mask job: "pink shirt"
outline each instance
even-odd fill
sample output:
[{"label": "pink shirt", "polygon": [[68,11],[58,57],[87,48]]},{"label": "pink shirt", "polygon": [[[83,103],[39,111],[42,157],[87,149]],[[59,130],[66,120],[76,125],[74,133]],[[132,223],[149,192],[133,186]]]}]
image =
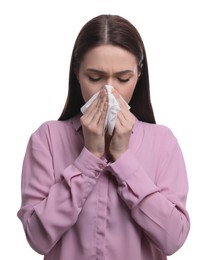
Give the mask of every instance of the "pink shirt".
[{"label": "pink shirt", "polygon": [[84,146],[79,116],[66,121],[52,121],[44,123],[31,137],[29,141],[23,165],[22,184],[22,207],[17,213],[23,224],[27,239],[32,248],[39,253],[45,255],[44,260],[157,260],[166,259],[166,255],[173,254],[182,246],[188,234],[190,226],[189,217],[185,208],[188,186],[186,171],[184,161],[181,150],[175,137],[167,127],[163,126],[136,121],[130,141],[129,148],[116,162],[108,163],[105,159],[99,159],[88,151]]}]

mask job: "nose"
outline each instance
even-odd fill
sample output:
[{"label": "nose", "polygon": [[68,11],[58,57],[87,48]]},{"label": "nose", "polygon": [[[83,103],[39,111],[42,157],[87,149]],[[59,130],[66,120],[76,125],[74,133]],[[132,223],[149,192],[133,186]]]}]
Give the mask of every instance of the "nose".
[{"label": "nose", "polygon": [[112,78],[107,78],[106,83],[106,85],[114,86],[114,83]]}]

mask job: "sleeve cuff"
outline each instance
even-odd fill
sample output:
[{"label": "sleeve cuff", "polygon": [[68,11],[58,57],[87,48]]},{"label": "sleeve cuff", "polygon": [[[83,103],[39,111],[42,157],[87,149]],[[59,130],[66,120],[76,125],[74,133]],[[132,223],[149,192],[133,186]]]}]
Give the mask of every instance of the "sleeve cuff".
[{"label": "sleeve cuff", "polygon": [[[118,160],[111,164],[110,167],[112,173],[115,177],[116,178],[119,185],[119,191],[122,197],[126,200],[132,199],[130,200],[133,201],[129,203],[131,208],[133,207],[141,201],[147,196],[155,192],[159,191],[159,188],[155,185],[153,181],[148,175],[140,164],[138,160],[133,156],[130,150],[127,150],[125,153],[120,156]],[[131,194],[133,195],[135,196],[131,196]]]},{"label": "sleeve cuff", "polygon": [[101,159],[97,157],[90,152],[84,147],[80,154],[77,158],[74,163],[74,166],[82,173],[90,177],[94,178],[98,178],[103,170],[107,165],[107,163],[106,159]]}]

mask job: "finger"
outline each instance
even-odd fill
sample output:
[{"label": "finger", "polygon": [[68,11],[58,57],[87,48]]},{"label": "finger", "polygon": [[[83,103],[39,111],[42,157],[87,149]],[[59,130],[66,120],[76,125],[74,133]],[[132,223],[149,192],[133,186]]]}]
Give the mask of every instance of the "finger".
[{"label": "finger", "polygon": [[104,103],[102,112],[99,119],[98,126],[103,128],[103,136],[105,133],[105,122],[108,108],[108,104],[106,100]]},{"label": "finger", "polygon": [[95,114],[94,115],[93,120],[94,120],[96,124],[100,124],[101,125],[103,123],[104,119],[105,115],[106,117],[107,103],[107,94],[106,92],[102,92],[101,99],[98,103],[97,108],[97,110]]},{"label": "finger", "polygon": [[134,126],[134,118],[130,112],[130,117],[126,118],[122,112],[118,112],[116,124],[116,126],[115,126],[118,132],[124,131],[127,132],[133,131],[132,130]]},{"label": "finger", "polygon": [[102,113],[103,112],[104,102],[102,99],[98,104],[93,113],[92,121],[96,124],[98,124],[99,121]]},{"label": "finger", "polygon": [[100,94],[97,99],[97,101],[95,101],[95,105],[90,108],[88,112],[85,119],[84,119],[86,124],[90,124],[95,125],[95,128],[98,125],[101,115],[103,112],[104,103],[107,101],[107,93],[102,90],[100,93]]},{"label": "finger", "polygon": [[89,120],[90,122],[94,116],[101,101],[100,102],[101,98],[101,91],[98,96],[96,98],[90,105],[86,110],[84,114],[85,119]]},{"label": "finger", "polygon": [[104,98],[104,94],[105,94],[103,89],[101,89],[99,93],[96,106],[97,108],[100,107],[102,102]]},{"label": "finger", "polygon": [[120,111],[117,113],[117,119],[116,124],[120,125],[120,126],[124,127],[127,122],[126,118],[125,118],[123,113]]}]

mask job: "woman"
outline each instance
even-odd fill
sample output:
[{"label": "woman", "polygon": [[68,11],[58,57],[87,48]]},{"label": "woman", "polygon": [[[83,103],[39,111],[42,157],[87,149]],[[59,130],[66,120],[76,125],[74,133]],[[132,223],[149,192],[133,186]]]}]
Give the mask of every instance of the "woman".
[{"label": "woman", "polygon": [[[101,15],[90,20],[81,30],[76,40],[72,55],[69,78],[69,90],[67,100],[63,111],[58,121],[52,121],[44,123],[32,135],[29,141],[23,165],[22,186],[22,205],[18,215],[23,224],[28,241],[32,248],[41,254],[45,255],[44,260],[117,259],[122,260],[161,260],[177,251],[183,244],[188,234],[190,226],[189,217],[185,207],[188,190],[187,176],[183,157],[177,141],[172,133],[167,127],[156,124],[150,99],[148,71],[145,49],[139,33],[131,23],[122,17],[114,15]],[[111,95],[119,105],[113,134],[109,135],[106,130],[105,122],[108,112]],[[83,114],[79,110],[94,94],[98,94]],[[112,85],[112,95],[107,93],[106,85]]]}]

